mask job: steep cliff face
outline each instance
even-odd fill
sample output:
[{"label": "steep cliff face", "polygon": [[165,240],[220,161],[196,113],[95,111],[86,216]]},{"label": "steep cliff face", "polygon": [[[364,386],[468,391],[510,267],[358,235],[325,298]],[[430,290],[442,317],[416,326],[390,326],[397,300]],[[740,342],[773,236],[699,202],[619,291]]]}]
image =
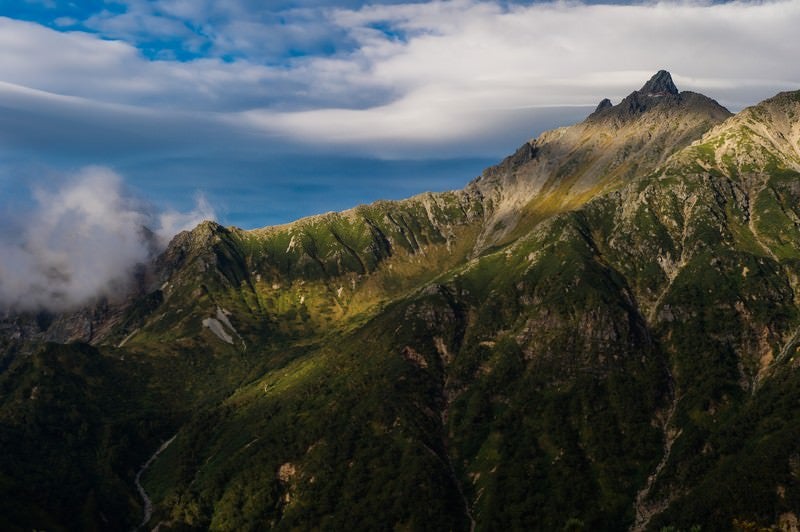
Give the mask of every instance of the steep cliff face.
[{"label": "steep cliff face", "polygon": [[711,99],[699,94],[688,92],[679,93],[668,73],[660,71],[639,90],[632,93],[615,106],[606,100],[582,123],[548,132],[524,145],[512,156],[499,165],[488,169],[473,184],[489,201],[491,212],[478,243],[478,249],[519,237],[543,219],[559,212],[575,209],[594,197],[619,187],[638,176],[645,175],[656,169],[671,155],[700,137],[704,133],[730,116],[730,112]]},{"label": "steep cliff face", "polygon": [[[176,237],[158,260],[148,290],[97,319],[92,347],[47,345],[34,356],[21,356],[20,322],[5,322],[0,436],[20,457],[0,462],[5,500],[13,502],[21,478],[42,482],[35,463],[63,464],[46,434],[55,414],[78,404],[71,416],[87,428],[60,427],[69,437],[61,452],[75,468],[95,460],[96,479],[65,495],[48,482],[47,498],[24,492],[34,511],[8,513],[9,525],[85,528],[113,515],[114,523],[137,524],[134,472],[168,437],[177,436],[140,479],[156,508],[150,525],[180,529],[347,528],[660,530],[664,526],[728,530],[736,523],[790,524],[800,507],[798,367],[800,343],[800,154],[800,93],[784,93],[732,117],[712,99],[677,90],[668,73],[661,72],[617,105],[604,101],[583,123],[544,134],[459,191],[375,204],[251,232],[207,222]],[[42,444],[40,454],[21,453],[36,440]],[[80,506],[81,518],[71,517],[67,508]],[[75,474],[65,466],[55,477]]]}]

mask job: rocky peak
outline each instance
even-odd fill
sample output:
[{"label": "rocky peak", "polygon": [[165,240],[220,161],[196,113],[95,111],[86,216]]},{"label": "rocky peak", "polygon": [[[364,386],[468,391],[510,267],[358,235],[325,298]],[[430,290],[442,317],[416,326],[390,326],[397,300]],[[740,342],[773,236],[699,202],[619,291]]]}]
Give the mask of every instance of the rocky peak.
[{"label": "rocky peak", "polygon": [[587,118],[589,121],[597,119],[599,116],[603,116],[605,113],[603,112],[613,108],[613,104],[608,98],[604,98],[597,106],[595,109]]},{"label": "rocky peak", "polygon": [[156,269],[162,279],[170,276],[192,257],[201,254],[213,254],[214,245],[223,237],[229,234],[229,230],[214,221],[205,220],[191,230],[183,231],[174,236],[165,250],[156,260]]},{"label": "rocky peak", "polygon": [[[740,179],[745,178],[750,187],[766,186],[766,180],[782,172],[800,173],[800,124],[795,118],[800,112],[800,91],[781,93],[744,110],[710,130],[689,149],[677,154],[670,163],[670,168],[681,170],[699,162],[705,170],[714,169],[720,174]],[[800,191],[796,178],[792,178],[794,190]]]},{"label": "rocky peak", "polygon": [[679,92],[672,79],[670,73],[664,70],[660,70],[638,91],[640,94],[648,96],[655,96],[678,95]]},{"label": "rocky peak", "polygon": [[605,109],[613,107],[612,103],[608,98],[604,98],[598,105],[593,113],[597,113],[602,111]]},{"label": "rocky peak", "polygon": [[610,124],[614,127],[626,126],[644,119],[663,121],[666,116],[684,118],[690,114],[700,118],[713,116],[716,123],[730,116],[730,112],[715,101],[705,96],[688,91],[680,92],[673,82],[670,73],[662,69],[648,80],[640,90],[632,92],[617,105],[594,112],[589,118],[589,122]]}]

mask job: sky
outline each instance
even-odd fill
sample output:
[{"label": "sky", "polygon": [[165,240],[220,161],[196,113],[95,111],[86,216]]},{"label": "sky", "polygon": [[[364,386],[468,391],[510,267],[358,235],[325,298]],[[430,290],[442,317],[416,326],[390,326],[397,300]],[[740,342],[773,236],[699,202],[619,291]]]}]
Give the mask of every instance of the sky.
[{"label": "sky", "polygon": [[[0,0],[0,255],[17,259],[0,259],[0,304],[5,290],[18,294],[49,283],[48,276],[16,283],[9,271],[51,271],[52,260],[42,261],[42,249],[64,240],[55,229],[72,224],[85,234],[119,222],[102,218],[122,212],[124,232],[144,221],[163,239],[205,217],[246,228],[266,226],[380,199],[400,199],[420,192],[461,188],[484,169],[543,131],[582,120],[603,97],[617,102],[662,68],[670,71],[679,89],[703,92],[735,112],[783,90],[800,89],[800,63],[796,59],[800,21],[800,0],[719,2],[703,1],[612,3],[450,0],[433,2],[338,0],[116,0]],[[72,196],[84,199],[65,211],[63,203]],[[99,204],[119,201],[118,209],[102,210]],[[142,257],[147,246],[138,246],[130,257]]]}]

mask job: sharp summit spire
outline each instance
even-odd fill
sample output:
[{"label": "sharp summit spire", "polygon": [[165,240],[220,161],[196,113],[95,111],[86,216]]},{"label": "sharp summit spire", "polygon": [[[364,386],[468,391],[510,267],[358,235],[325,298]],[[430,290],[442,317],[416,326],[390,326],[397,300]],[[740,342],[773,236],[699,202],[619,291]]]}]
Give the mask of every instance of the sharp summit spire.
[{"label": "sharp summit spire", "polygon": [[639,93],[650,96],[654,96],[677,95],[679,92],[673,81],[669,72],[665,70],[660,70],[638,91]]}]

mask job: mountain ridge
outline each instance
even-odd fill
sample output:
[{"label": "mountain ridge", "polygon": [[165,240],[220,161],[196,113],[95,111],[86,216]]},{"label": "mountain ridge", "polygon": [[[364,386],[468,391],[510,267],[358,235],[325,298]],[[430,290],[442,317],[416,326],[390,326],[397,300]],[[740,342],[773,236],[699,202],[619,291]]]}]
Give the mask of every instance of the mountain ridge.
[{"label": "mountain ridge", "polygon": [[[249,232],[209,222],[176,236],[158,260],[148,289],[113,312],[98,311],[93,337],[76,336],[93,344],[27,346],[31,355],[15,355],[14,339],[0,335],[7,367],[0,375],[0,442],[24,460],[0,462],[6,519],[10,524],[84,529],[110,515],[119,526],[139,524],[133,477],[163,441],[178,435],[140,479],[154,505],[152,522],[164,529],[364,528],[587,530],[731,529],[737,523],[765,526],[796,523],[800,500],[798,377],[800,334],[800,175],[797,171],[799,93],[784,93],[733,116],[708,97],[679,91],[663,70],[617,105],[602,105],[582,123],[545,133],[459,190],[367,205]],[[35,463],[61,463],[49,451],[53,426],[68,436],[60,451],[80,465],[101,456],[95,482],[67,495],[43,478]],[[12,483],[9,478],[32,478],[59,506]],[[13,508],[14,500],[35,506],[26,517]],[[69,465],[60,464],[66,478],[78,478]],[[25,447],[33,430],[40,446]],[[123,402],[115,390],[132,391]],[[81,518],[66,512],[80,506]]]}]

